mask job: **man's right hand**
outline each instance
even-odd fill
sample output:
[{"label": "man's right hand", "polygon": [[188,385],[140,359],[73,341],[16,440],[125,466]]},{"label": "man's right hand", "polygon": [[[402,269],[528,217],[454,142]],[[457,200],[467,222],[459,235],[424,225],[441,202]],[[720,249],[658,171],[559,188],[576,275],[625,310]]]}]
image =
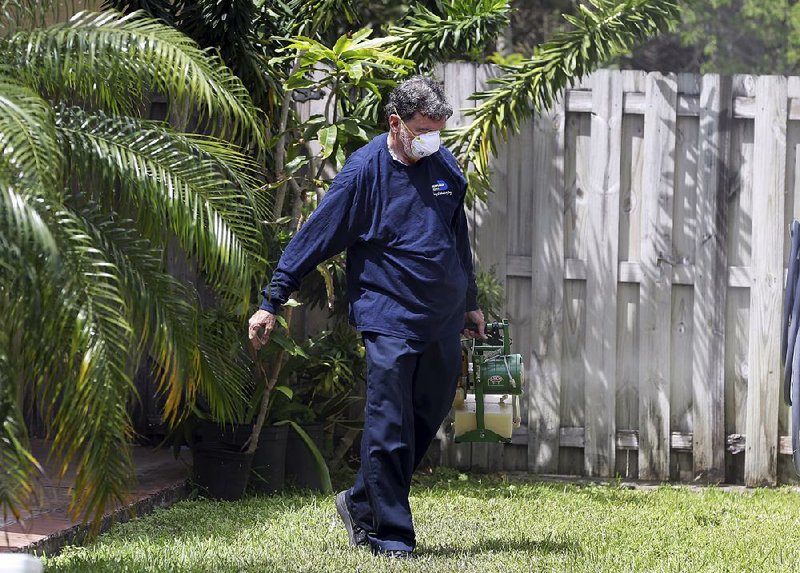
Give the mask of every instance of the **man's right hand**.
[{"label": "man's right hand", "polygon": [[[276,322],[276,316],[266,310],[258,309],[249,320],[249,338],[255,350],[257,351],[268,343],[271,333],[275,326]],[[259,335],[258,331],[263,327],[263,334]]]}]

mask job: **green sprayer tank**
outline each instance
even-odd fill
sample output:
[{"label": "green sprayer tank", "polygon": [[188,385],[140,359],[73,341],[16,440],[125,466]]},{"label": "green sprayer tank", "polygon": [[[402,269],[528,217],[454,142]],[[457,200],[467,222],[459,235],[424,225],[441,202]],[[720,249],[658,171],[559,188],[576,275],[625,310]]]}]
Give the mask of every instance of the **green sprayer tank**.
[{"label": "green sprayer tank", "polygon": [[522,393],[524,382],[523,376],[524,370],[521,354],[512,354],[508,319],[486,324],[487,339],[482,341],[475,339],[467,341],[463,346],[464,367],[454,403],[454,437],[456,442],[511,442],[513,428],[520,425],[519,399]]}]

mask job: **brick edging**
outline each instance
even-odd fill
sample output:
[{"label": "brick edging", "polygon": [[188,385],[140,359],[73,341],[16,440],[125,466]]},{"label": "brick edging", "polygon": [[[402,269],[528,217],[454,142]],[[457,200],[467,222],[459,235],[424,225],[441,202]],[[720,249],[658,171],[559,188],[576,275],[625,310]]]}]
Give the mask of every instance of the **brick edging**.
[{"label": "brick edging", "polygon": [[[170,506],[188,497],[191,490],[187,480],[179,483],[174,484],[124,507],[119,508],[103,518],[98,533],[103,533],[109,530],[115,523],[125,523],[131,519],[143,516],[150,513],[157,508]],[[87,541],[87,535],[90,528],[88,524],[81,523],[59,531],[14,551],[28,553],[39,556],[46,555],[50,557],[55,556],[67,545],[82,544]]]}]

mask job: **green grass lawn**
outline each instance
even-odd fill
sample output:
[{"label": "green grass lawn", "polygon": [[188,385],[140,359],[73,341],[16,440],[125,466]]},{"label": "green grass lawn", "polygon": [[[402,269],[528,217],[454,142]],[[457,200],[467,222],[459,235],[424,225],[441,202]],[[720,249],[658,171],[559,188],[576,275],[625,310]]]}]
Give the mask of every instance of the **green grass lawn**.
[{"label": "green grass lawn", "polygon": [[116,527],[89,546],[67,548],[59,557],[45,561],[47,572],[147,571],[236,572],[294,571],[345,572],[393,571],[480,572],[737,572],[800,571],[800,494],[785,488],[728,493],[715,488],[697,490],[666,486],[646,491],[608,485],[578,485],[512,480],[499,476],[460,475],[448,470],[438,470],[434,475],[416,478],[411,499],[418,541],[415,560],[402,562],[373,557],[365,550],[350,549],[334,509],[333,496],[297,492],[234,502],[187,501]]}]

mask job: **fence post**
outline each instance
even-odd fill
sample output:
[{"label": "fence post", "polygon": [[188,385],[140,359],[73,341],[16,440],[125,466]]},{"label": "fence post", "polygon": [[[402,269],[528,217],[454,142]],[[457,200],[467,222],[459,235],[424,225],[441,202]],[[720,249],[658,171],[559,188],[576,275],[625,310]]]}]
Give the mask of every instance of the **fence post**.
[{"label": "fence post", "polygon": [[748,486],[771,485],[776,484],[780,372],[780,357],[783,287],[784,207],[786,155],[787,100],[787,79],[782,76],[762,76],[757,79],[754,134],[752,243],[752,283],[750,298],[749,373],[747,393],[745,471],[745,482]]}]

